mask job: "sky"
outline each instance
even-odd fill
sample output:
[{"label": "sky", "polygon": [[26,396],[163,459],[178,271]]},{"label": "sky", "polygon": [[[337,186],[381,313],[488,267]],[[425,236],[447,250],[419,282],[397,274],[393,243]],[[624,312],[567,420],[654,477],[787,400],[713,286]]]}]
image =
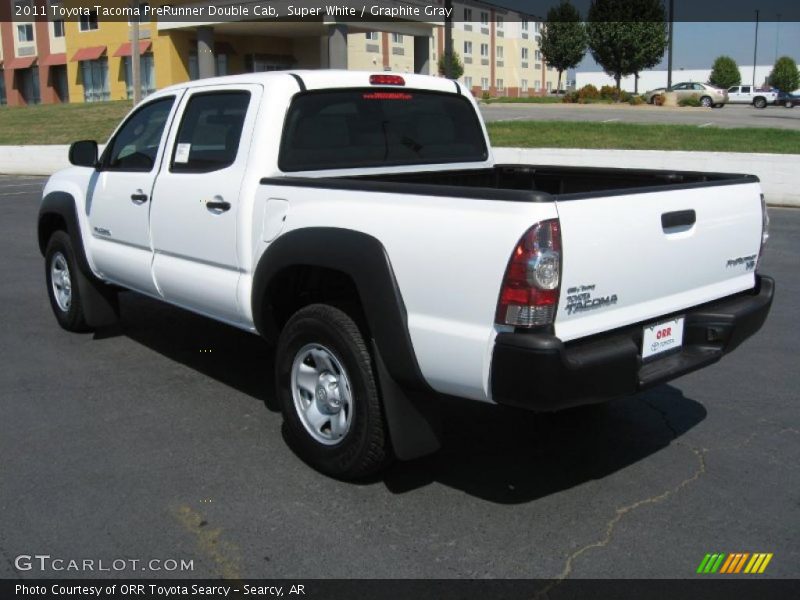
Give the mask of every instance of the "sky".
[{"label": "sky", "polygon": [[[729,55],[740,65],[752,65],[755,35],[755,11],[759,10],[758,65],[772,65],[776,58],[776,41],[778,56],[789,55],[800,64],[800,0],[674,0],[675,12],[674,58],[673,68],[698,69],[710,68],[715,58],[720,55]],[[487,0],[492,3],[524,11],[537,16],[545,17],[548,9],[558,4],[561,0]],[[570,0],[582,16],[586,17],[591,0]],[[588,52],[578,70],[600,70]],[[665,56],[662,68],[667,68]]]}]

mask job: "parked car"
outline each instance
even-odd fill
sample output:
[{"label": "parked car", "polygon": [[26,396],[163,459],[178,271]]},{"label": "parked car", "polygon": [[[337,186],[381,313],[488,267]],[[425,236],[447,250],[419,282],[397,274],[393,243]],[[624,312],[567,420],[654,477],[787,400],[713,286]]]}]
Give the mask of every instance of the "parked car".
[{"label": "parked car", "polygon": [[738,86],[733,86],[727,90],[730,104],[746,104],[754,106],[755,108],[762,109],[771,104],[775,104],[779,94],[775,91],[756,88],[750,85],[742,85]]},{"label": "parked car", "polygon": [[791,93],[780,91],[777,95],[775,102],[776,105],[783,106],[786,108],[792,108],[800,104],[800,95],[796,95]]},{"label": "parked car", "polygon": [[708,84],[693,82],[683,82],[675,84],[669,88],[656,88],[645,93],[644,97],[646,102],[653,104],[655,103],[655,97],[668,91],[676,93],[678,101],[682,99],[694,96],[698,97],[702,106],[707,107],[722,108],[728,101],[728,95],[727,91]]},{"label": "parked car", "polygon": [[[766,208],[757,177],[749,175],[495,163],[480,111],[469,90],[456,81],[423,75],[323,70],[250,74],[188,82],[152,93],[123,120],[99,157],[96,141],[78,141],[69,148],[72,167],[52,175],[45,187],[38,222],[38,243],[44,257],[46,290],[57,323],[68,331],[85,331],[115,322],[119,289],[132,290],[274,341],[275,396],[283,411],[287,441],[307,463],[334,477],[354,479],[383,469],[392,457],[410,459],[437,450],[437,401],[445,396],[548,412],[593,403],[647,389],[716,362],[761,328],[773,302],[773,280],[756,271],[768,234]],[[146,374],[135,379],[144,393]]]}]

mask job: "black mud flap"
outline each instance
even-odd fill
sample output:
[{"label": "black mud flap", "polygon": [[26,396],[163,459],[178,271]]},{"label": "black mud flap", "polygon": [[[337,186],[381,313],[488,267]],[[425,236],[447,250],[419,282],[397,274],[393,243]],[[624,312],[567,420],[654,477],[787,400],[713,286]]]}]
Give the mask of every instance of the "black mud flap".
[{"label": "black mud flap", "polygon": [[372,347],[390,438],[395,456],[401,460],[410,460],[428,455],[438,451],[441,446],[441,433],[440,418],[434,399],[421,397],[412,391],[405,391],[396,383],[389,373],[373,339]]}]

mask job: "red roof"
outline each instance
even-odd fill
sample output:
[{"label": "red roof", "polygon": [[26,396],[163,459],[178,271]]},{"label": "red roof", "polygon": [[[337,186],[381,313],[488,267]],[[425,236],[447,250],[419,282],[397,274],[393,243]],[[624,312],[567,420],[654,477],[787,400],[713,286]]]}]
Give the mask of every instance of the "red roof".
[{"label": "red roof", "polygon": [[79,49],[72,58],[71,61],[73,62],[89,60],[98,60],[106,51],[106,46],[97,46],[93,47],[88,47]]},{"label": "red roof", "polygon": [[[132,55],[132,42],[126,42],[119,47],[113,56],[116,57],[126,57]],[[140,54],[144,54],[149,50],[151,46],[151,42],[149,40],[139,41]]]},{"label": "red roof", "polygon": [[50,54],[43,59],[39,61],[39,66],[52,66],[65,65],[67,62],[66,53],[58,53],[54,54]]},{"label": "red roof", "polygon": [[31,56],[29,57],[16,57],[8,59],[5,63],[4,68],[9,70],[18,69],[26,69],[31,67],[36,60],[36,56]]}]

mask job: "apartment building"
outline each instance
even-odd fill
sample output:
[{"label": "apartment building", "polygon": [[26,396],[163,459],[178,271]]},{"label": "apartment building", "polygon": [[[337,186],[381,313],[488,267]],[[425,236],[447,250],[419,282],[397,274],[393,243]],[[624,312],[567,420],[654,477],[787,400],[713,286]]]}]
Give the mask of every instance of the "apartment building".
[{"label": "apartment building", "polygon": [[[15,106],[31,104],[69,102],[66,62],[65,22],[61,21],[52,21],[43,16],[51,3],[44,0],[0,0],[0,103]],[[30,20],[12,20],[12,15],[18,13],[30,15]]]},{"label": "apartment building", "polygon": [[[321,17],[294,22],[267,20],[227,20],[216,22],[158,21],[148,18],[139,18],[142,95],[172,84],[215,75],[298,68],[345,68],[363,70],[387,70],[436,74],[438,58],[444,53],[445,22],[426,17],[385,22],[356,23]],[[0,0],[0,68],[3,74],[0,101],[13,105],[63,101],[86,102],[130,99],[133,95],[131,22],[123,20],[100,20],[96,15],[82,16],[79,21],[59,22],[36,16],[30,23],[10,20],[15,5],[47,6],[55,3],[44,0]],[[556,85],[557,73],[543,63],[539,47],[540,19],[477,0],[454,1],[453,46],[465,65],[461,81],[477,96],[520,96],[545,94]],[[193,4],[197,2],[154,0],[150,6]]]}]

